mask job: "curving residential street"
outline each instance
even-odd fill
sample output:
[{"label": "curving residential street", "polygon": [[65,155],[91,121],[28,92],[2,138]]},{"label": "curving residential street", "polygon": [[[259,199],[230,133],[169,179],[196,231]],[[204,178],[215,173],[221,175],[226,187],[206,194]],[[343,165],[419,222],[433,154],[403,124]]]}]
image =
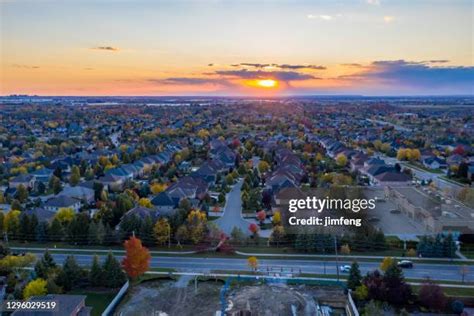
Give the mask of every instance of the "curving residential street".
[{"label": "curving residential street", "polygon": [[243,183],[243,179],[239,179],[237,183],[233,187],[226,197],[226,203],[224,207],[224,211],[222,217],[216,220],[215,223],[220,227],[222,231],[229,235],[232,231],[235,226],[241,229],[243,233],[249,235],[250,233],[248,229],[250,222],[242,218],[242,212],[241,189]]}]

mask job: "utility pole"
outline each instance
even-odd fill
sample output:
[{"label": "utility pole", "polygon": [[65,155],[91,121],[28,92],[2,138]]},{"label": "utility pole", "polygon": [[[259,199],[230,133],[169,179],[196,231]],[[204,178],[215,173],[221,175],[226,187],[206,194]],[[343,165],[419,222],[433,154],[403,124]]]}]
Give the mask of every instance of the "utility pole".
[{"label": "utility pole", "polygon": [[334,239],[334,243],[336,259],[336,265],[337,277],[337,281],[339,281],[339,261],[338,257],[337,242],[337,237],[335,234]]}]

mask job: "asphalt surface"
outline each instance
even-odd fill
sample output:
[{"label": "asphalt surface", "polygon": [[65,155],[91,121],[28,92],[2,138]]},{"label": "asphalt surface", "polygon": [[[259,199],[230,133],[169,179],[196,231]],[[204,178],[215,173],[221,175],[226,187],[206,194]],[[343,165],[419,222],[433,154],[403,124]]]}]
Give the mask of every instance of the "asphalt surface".
[{"label": "asphalt surface", "polygon": [[[234,258],[209,258],[187,257],[175,257],[167,256],[159,257],[155,256],[151,259],[150,268],[173,268],[180,271],[205,272],[210,272],[211,270],[230,271],[250,271],[246,259]],[[274,272],[283,273],[297,273],[324,274],[333,275],[337,274],[337,262],[334,260],[327,261],[309,260],[287,259],[259,259],[259,271],[267,272],[267,268]],[[445,281],[462,281],[461,269],[461,265],[442,264],[415,263],[413,269],[403,269],[405,277],[409,278],[418,279],[430,278],[434,280]],[[359,262],[360,268],[363,275],[378,268],[379,262]],[[73,255],[80,265],[87,266],[92,263],[93,255]],[[474,281],[474,266],[469,266],[469,270],[465,277],[465,282],[470,282]],[[67,256],[67,254],[53,254],[52,255],[55,261],[62,264]],[[339,266],[344,265],[350,265],[350,261],[344,260],[339,260]],[[106,255],[99,255],[102,261]],[[123,256],[117,256],[117,259],[122,260]],[[340,273],[341,276],[347,276],[347,273]],[[40,252],[37,256],[43,256]]]},{"label": "asphalt surface", "polygon": [[243,182],[241,178],[233,187],[226,197],[226,202],[223,215],[218,219],[215,222],[221,229],[224,232],[229,235],[230,235],[234,227],[240,228],[244,234],[249,235],[250,233],[248,229],[250,222],[242,218],[242,212],[241,189]]}]

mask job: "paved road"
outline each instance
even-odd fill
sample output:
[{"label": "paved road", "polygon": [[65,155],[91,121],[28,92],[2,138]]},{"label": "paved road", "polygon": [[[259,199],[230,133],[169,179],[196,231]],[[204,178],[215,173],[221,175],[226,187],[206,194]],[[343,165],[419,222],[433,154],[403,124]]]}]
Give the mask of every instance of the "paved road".
[{"label": "paved road", "polygon": [[411,166],[406,163],[398,161],[395,157],[390,157],[377,153],[377,156],[384,160],[386,164],[390,164],[395,165],[393,164],[399,163],[405,168],[410,169],[415,177],[420,180],[426,180],[424,181],[432,180],[436,186],[442,190],[446,189],[453,190],[456,192],[463,187],[462,185],[447,181],[442,178],[446,174],[435,173],[420,169],[415,168]]},{"label": "paved road", "polygon": [[229,235],[234,227],[237,227],[241,229],[243,233],[249,235],[250,233],[248,229],[250,222],[242,218],[242,212],[241,189],[243,182],[241,178],[233,187],[226,197],[226,204],[225,204],[223,216],[214,222],[220,227],[222,231]]},{"label": "paved road", "polygon": [[[159,257],[153,256],[150,264],[151,268],[173,268],[181,271],[208,272],[211,270],[232,271],[249,271],[246,259],[228,258],[208,258],[186,257]],[[336,274],[336,260],[325,261],[289,259],[259,259],[259,271],[266,271],[267,267],[275,271],[280,271],[283,267],[283,272],[287,273],[291,272],[291,268],[295,272],[309,273],[314,274]],[[422,279],[428,277],[436,280],[453,281],[461,281],[460,265],[415,263],[414,269],[404,269],[404,275],[408,278]],[[370,271],[377,269],[379,266],[379,262],[360,262],[360,268],[363,275]],[[78,263],[85,266],[91,264],[93,255],[74,255]],[[51,254],[57,263],[62,263],[68,255],[64,254],[55,254]],[[469,266],[470,270],[465,277],[465,281],[474,281],[474,266]],[[339,260],[340,265],[351,264],[346,260]],[[121,260],[124,256],[116,256]],[[101,254],[101,260],[106,257]],[[348,274],[340,273],[343,276]]]}]

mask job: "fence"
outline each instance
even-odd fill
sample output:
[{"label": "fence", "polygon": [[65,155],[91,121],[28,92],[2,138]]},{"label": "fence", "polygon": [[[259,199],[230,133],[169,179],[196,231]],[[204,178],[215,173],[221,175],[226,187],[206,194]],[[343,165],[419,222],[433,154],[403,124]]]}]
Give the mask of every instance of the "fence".
[{"label": "fence", "polygon": [[114,310],[120,301],[127,291],[129,287],[129,281],[127,281],[122,287],[112,301],[103,312],[101,315],[104,316],[108,316],[112,315]]}]

